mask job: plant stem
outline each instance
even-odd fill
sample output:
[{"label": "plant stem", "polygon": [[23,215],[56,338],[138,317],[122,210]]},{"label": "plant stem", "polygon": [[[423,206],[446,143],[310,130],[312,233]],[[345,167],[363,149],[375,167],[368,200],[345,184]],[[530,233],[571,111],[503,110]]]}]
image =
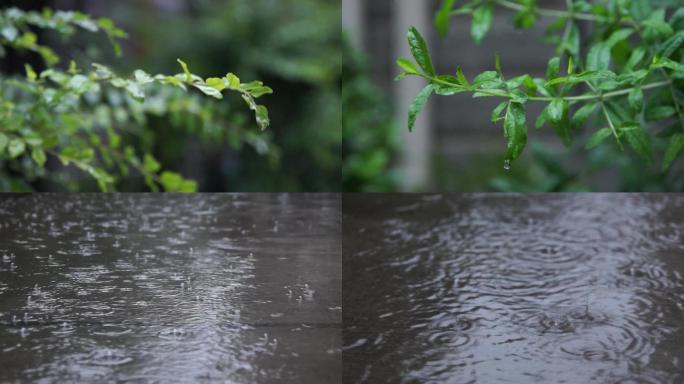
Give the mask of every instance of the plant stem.
[{"label": "plant stem", "polygon": [[606,107],[602,99],[600,103],[602,110],[611,129],[613,133],[613,134],[618,141],[619,144],[619,137],[616,129],[614,124],[611,119]]},{"label": "plant stem", "polygon": [[[503,90],[487,89],[478,89],[471,87],[467,87],[423,74],[417,74],[427,80],[433,82],[467,91],[493,96],[512,98],[511,94]],[[569,101],[581,101],[605,99],[629,94],[633,88],[632,87],[624,89],[605,93],[602,94],[590,93],[582,95],[565,97],[562,99]],[[647,84],[640,87],[643,90],[657,88],[670,85],[672,81],[661,81]],[[528,97],[527,100],[532,101],[550,102],[557,98],[551,97]]]}]

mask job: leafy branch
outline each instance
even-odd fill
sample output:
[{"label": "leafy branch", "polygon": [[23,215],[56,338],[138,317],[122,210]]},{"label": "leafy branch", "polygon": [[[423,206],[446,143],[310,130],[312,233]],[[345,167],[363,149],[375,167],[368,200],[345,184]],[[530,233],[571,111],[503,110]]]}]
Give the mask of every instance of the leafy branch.
[{"label": "leafy branch", "polygon": [[[82,13],[45,10],[41,13],[23,11],[12,8],[0,12],[0,48],[4,45],[14,49],[36,51],[42,56],[48,68],[38,73],[29,64],[25,65],[25,77],[0,78],[0,180],[3,175],[3,163],[13,166],[21,173],[44,176],[48,154],[60,160],[63,165],[73,165],[95,179],[101,191],[112,191],[120,178],[129,175],[129,168],[135,169],[142,176],[151,190],[159,190],[188,192],[197,190],[196,183],[172,172],[162,170],[161,164],[149,153],[137,154],[132,145],[122,145],[123,125],[130,116],[138,124],[143,123],[146,109],[171,112],[170,108],[161,108],[153,106],[173,101],[163,89],[170,88],[185,92],[195,88],[200,94],[221,100],[227,92],[238,94],[254,114],[257,125],[264,131],[270,124],[267,107],[257,103],[258,98],[273,92],[260,81],[243,82],[236,74],[230,73],[223,77],[203,78],[192,73],[185,62],[177,60],[183,72],[173,75],[151,75],[142,70],[135,70],[131,76],[122,77],[103,65],[94,63],[91,70],[82,71],[73,60],[66,71],[53,67],[60,60],[49,47],[39,44],[30,27],[48,28],[68,36],[72,35],[78,27],[91,31],[104,31],[113,43],[115,39],[126,35],[108,19],[93,20]],[[174,113],[197,113],[191,102],[173,106]],[[33,160],[33,165],[29,166],[27,159]],[[209,109],[202,112],[204,119]],[[144,103],[151,96],[150,104]]]},{"label": "leafy branch", "polygon": [[114,25],[113,21],[107,18],[92,19],[90,16],[77,11],[55,11],[46,7],[42,12],[26,11],[14,7],[0,11],[0,58],[5,54],[2,46],[8,46],[20,50],[30,50],[41,55],[47,66],[52,66],[60,62],[60,58],[52,49],[44,45],[39,44],[37,36],[30,27],[52,30],[66,37],[74,36],[78,28],[91,32],[104,32],[108,38],[116,54],[121,56],[121,49],[116,40],[127,37],[125,32]]},{"label": "leafy branch", "polygon": [[[482,41],[492,26],[493,10],[496,5],[515,10],[514,22],[517,27],[528,28],[541,16],[555,17],[547,32],[547,40],[557,44],[557,56],[549,59],[545,79],[525,74],[508,79],[504,78],[498,54],[494,70],[484,71],[470,81],[459,67],[453,75],[439,74],[434,67],[426,41],[414,27],[409,28],[408,41],[414,60],[400,58],[397,63],[403,71],[398,77],[416,76],[424,79],[429,83],[418,95],[409,109],[408,126],[412,129],[418,115],[432,94],[447,96],[465,92],[473,93],[473,97],[496,97],[505,99],[492,112],[492,122],[503,120],[504,136],[507,140],[506,167],[521,155],[527,142],[526,105],[530,102],[541,102],[547,104],[535,122],[537,128],[550,124],[566,146],[570,146],[574,136],[592,117],[601,127],[588,140],[585,147],[590,150],[612,135],[621,149],[623,139],[640,156],[649,162],[653,160],[653,145],[648,129],[651,122],[668,120],[676,114],[680,119],[665,131],[669,143],[663,157],[663,170],[667,170],[676,157],[684,150],[684,96],[681,85],[684,74],[682,47],[684,43],[684,9],[679,9],[665,22],[665,9],[651,10],[644,0],[632,0],[631,6],[619,5],[611,7],[606,4],[567,0],[567,11],[538,8],[534,0],[473,0],[455,9],[456,0],[444,0],[435,18],[435,24],[441,35],[446,35],[451,18],[457,15],[472,16],[471,35],[476,42]],[[599,25],[585,56],[581,54],[580,36],[575,20],[591,21]],[[565,56],[567,62],[565,70],[561,75],[561,62]]]}]

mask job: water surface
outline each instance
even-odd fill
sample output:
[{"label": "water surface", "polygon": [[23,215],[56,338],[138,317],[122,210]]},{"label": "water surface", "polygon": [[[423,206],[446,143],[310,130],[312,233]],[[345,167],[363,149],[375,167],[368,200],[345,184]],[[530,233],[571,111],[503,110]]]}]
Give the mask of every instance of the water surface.
[{"label": "water surface", "polygon": [[684,383],[684,195],[605,195],[573,194],[567,195],[350,195],[343,197],[344,323],[343,351],[345,383]]},{"label": "water surface", "polygon": [[0,195],[0,382],[183,382],[264,383],[268,382],[333,383],[341,380],[341,289],[340,208],[339,195],[265,195],[40,195]]}]

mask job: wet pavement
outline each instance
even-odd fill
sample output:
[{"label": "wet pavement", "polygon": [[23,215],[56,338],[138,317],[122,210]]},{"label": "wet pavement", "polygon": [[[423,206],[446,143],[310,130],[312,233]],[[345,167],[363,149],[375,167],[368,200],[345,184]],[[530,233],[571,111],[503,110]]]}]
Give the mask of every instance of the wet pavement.
[{"label": "wet pavement", "polygon": [[0,195],[0,382],[106,382],[337,383],[341,381],[341,225],[340,196],[335,194],[115,195],[27,195]]},{"label": "wet pavement", "polygon": [[486,195],[344,195],[343,200],[344,382],[356,383],[684,383],[684,197],[680,195]]}]

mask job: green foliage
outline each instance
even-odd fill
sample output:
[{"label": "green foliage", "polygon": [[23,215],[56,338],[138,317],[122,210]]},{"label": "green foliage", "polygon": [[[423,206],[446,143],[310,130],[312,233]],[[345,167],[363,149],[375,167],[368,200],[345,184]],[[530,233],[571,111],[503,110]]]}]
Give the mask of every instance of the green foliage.
[{"label": "green foliage", "polygon": [[344,137],[342,155],[343,164],[342,168],[343,192],[385,192],[397,190],[397,176],[391,166],[397,155],[399,134],[398,127],[392,119],[392,112],[384,95],[371,81],[364,62],[347,42],[344,46],[343,56],[342,107],[344,112],[342,117]]},{"label": "green foliage", "polygon": [[[553,18],[547,29],[547,40],[556,45],[557,56],[550,59],[545,79],[525,74],[505,80],[497,55],[496,70],[483,72],[469,82],[458,67],[453,75],[441,75],[434,70],[427,45],[418,31],[412,27],[409,31],[409,45],[417,67],[409,59],[400,59],[398,63],[404,72],[398,77],[415,76],[424,78],[437,95],[447,96],[463,92],[473,93],[473,97],[504,98],[492,115],[492,122],[503,120],[504,136],[507,140],[506,165],[519,157],[527,143],[526,106],[533,102],[546,104],[536,122],[536,127],[551,126],[567,147],[586,129],[596,128],[584,146],[591,150],[610,145],[608,138],[612,136],[615,147],[621,150],[626,146],[648,164],[656,158],[655,148],[664,148],[660,141],[670,142],[661,158],[664,173],[683,151],[684,117],[684,13],[678,1],[661,1],[633,0],[586,2],[581,0],[568,0],[566,10],[540,8],[535,0],[475,0],[462,2],[443,0],[435,19],[435,26],[442,36],[447,34],[450,21],[457,15],[470,15],[472,19],[471,34],[476,43],[485,38],[490,27],[494,8],[499,7],[515,10],[514,25],[520,28],[531,28],[540,17]],[[409,109],[409,129],[430,94],[424,90]],[[579,23],[590,23],[593,27],[580,29]],[[580,30],[593,31],[590,35],[581,36]],[[588,42],[584,48],[579,42]],[[658,134],[654,130],[664,127]]]},{"label": "green foliage", "polygon": [[[48,155],[60,161],[63,166],[73,165],[93,178],[101,191],[114,191],[119,180],[129,175],[130,168],[135,170],[143,177],[150,190],[189,192],[197,190],[197,183],[164,169],[150,153],[138,153],[132,145],[122,145],[122,135],[128,135],[118,127],[145,124],[145,114],[150,113],[162,114],[171,111],[170,104],[193,100],[192,96],[184,96],[188,88],[195,88],[205,95],[218,99],[223,99],[223,91],[239,94],[254,113],[258,126],[263,130],[270,124],[266,107],[257,104],[256,98],[273,92],[261,82],[242,83],[234,74],[206,79],[191,73],[186,63],[178,59],[183,73],[172,75],[151,75],[142,70],[135,70],[132,76],[120,76],[104,65],[93,63],[90,68],[80,69],[73,60],[66,71],[55,67],[60,58],[48,47],[40,44],[31,28],[43,28],[53,30],[68,37],[75,33],[75,26],[91,32],[104,31],[113,43],[116,51],[121,51],[114,40],[126,35],[108,19],[94,20],[82,13],[45,10],[41,13],[10,8],[0,11],[0,49],[4,46],[16,50],[37,52],[45,62],[46,70],[35,71],[30,64],[25,65],[25,77],[0,75],[0,190],[29,190],[31,183],[38,179],[57,179],[56,175],[47,170]],[[176,113],[194,113],[191,102],[173,108]]]},{"label": "green foliage", "polygon": [[[340,97],[342,50],[340,4],[338,0],[204,0],[186,3],[193,9],[190,14],[165,13],[161,18],[143,2],[105,2],[109,13],[118,15],[127,28],[135,31],[140,55],[133,57],[136,61],[124,63],[128,70],[143,66],[162,72],[181,53],[194,71],[207,74],[220,73],[227,67],[244,78],[260,78],[277,90],[268,100],[269,111],[274,124],[265,132],[255,132],[244,122],[252,118],[244,108],[215,108],[212,113],[225,114],[225,129],[220,131],[201,121],[194,122],[192,131],[180,125],[174,128],[174,135],[161,136],[153,133],[168,130],[169,118],[156,118],[150,125],[150,144],[162,163],[182,167],[184,159],[178,154],[199,135],[203,139],[194,145],[202,147],[202,155],[195,160],[212,169],[209,179],[214,190],[257,191],[341,191],[342,105]],[[217,146],[228,141],[229,145]],[[151,17],[157,22],[149,23]]]}]

